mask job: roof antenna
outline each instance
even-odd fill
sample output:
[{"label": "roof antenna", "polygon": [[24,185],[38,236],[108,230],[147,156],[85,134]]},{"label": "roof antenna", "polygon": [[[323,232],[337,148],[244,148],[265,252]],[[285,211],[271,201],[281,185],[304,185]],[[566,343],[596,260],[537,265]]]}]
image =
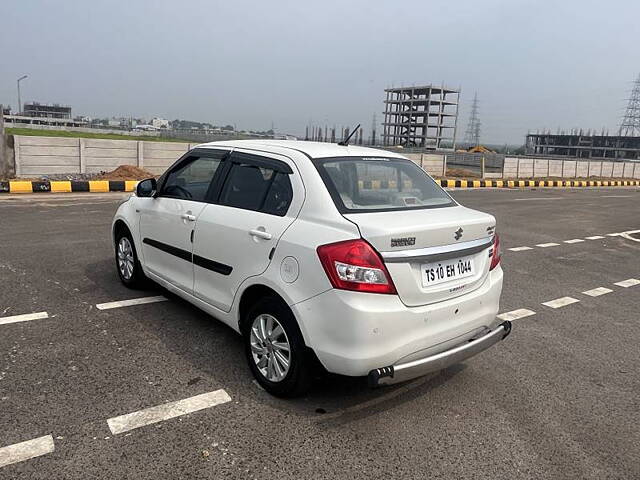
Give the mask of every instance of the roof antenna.
[{"label": "roof antenna", "polygon": [[344,141],[338,142],[338,145],[344,146],[348,146],[349,142],[349,141],[353,135],[357,132],[360,127],[360,125],[359,123]]}]

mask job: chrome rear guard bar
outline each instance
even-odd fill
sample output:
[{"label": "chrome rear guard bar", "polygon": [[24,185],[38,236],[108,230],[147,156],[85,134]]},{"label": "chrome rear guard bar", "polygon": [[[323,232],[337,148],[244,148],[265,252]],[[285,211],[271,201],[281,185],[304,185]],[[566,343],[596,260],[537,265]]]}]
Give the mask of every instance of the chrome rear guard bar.
[{"label": "chrome rear guard bar", "polygon": [[511,322],[505,321],[492,331],[479,338],[449,350],[427,357],[402,364],[393,365],[372,370],[368,375],[369,384],[373,387],[380,385],[394,384],[418,377],[429,373],[438,371],[465,360],[487,349],[507,337],[511,331]]}]

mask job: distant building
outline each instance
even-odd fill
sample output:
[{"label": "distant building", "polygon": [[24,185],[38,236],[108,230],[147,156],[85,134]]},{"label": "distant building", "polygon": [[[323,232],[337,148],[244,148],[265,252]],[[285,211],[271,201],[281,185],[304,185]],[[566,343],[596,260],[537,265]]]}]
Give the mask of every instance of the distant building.
[{"label": "distant building", "polygon": [[149,124],[137,124],[133,129],[133,130],[144,131],[155,131],[159,130],[159,128]]},{"label": "distant building", "polygon": [[157,128],[169,128],[169,122],[167,119],[159,118],[156,117],[151,120],[151,125]]},{"label": "distant building", "polygon": [[415,86],[392,88],[384,90],[386,95],[383,128],[383,141],[385,146],[417,147],[427,149],[455,149],[455,142],[460,90],[432,85],[424,86]]},{"label": "distant building", "polygon": [[529,155],[542,156],[557,156],[581,158],[640,160],[640,136],[617,136],[584,134],[580,132],[570,134],[556,134],[544,133],[528,134],[526,138],[525,153]]},{"label": "distant building", "polygon": [[69,106],[65,106],[57,104],[42,104],[35,102],[31,102],[29,103],[25,103],[23,109],[22,116],[36,118],[42,118],[65,119],[72,120],[71,107]]}]

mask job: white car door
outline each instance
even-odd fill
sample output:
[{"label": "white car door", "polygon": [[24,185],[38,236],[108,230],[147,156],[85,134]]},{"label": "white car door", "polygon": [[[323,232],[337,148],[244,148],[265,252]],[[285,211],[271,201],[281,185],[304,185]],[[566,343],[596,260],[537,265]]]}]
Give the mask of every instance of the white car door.
[{"label": "white car door", "polygon": [[224,182],[217,196],[217,201],[206,206],[197,221],[194,238],[194,292],[197,297],[226,312],[230,311],[236,291],[242,282],[249,277],[261,274],[267,269],[279,238],[296,217],[301,208],[304,196],[304,187],[294,163],[288,158],[273,154],[265,155],[234,150],[227,162]]},{"label": "white car door", "polygon": [[224,150],[203,149],[195,150],[181,160],[167,172],[165,179],[159,186],[159,192],[155,197],[143,199],[140,205],[140,239],[142,247],[142,256],[146,269],[188,293],[193,293],[192,233],[197,219],[205,207],[213,180],[223,158],[229,152]]}]

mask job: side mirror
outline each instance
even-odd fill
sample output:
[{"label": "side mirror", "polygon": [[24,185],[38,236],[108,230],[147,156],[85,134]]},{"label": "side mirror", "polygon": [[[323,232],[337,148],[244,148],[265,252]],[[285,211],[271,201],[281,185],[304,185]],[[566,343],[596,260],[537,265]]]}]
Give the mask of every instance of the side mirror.
[{"label": "side mirror", "polygon": [[151,178],[140,181],[137,185],[136,190],[136,195],[139,197],[152,197],[156,193],[157,187],[157,183],[155,178]]}]

